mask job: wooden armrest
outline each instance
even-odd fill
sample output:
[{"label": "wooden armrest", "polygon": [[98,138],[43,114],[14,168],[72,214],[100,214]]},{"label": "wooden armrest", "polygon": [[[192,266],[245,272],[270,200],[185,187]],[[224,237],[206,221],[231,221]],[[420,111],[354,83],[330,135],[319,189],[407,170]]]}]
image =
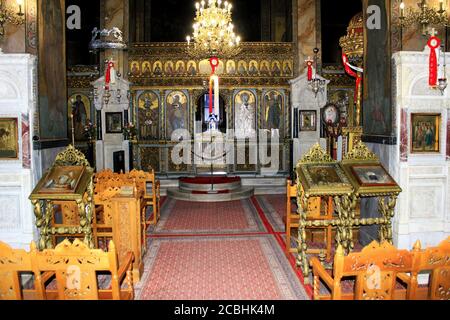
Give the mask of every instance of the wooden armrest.
[{"label": "wooden armrest", "polygon": [[334,281],[333,279],[325,269],[317,257],[312,257],[310,260],[310,265],[312,266],[314,275],[317,276],[325,282],[330,289],[334,288],[333,287]]},{"label": "wooden armrest", "polygon": [[397,277],[408,285],[409,285],[411,281],[411,277],[408,274],[404,273],[399,273],[398,272]]},{"label": "wooden armrest", "polygon": [[44,284],[55,275],[55,272],[49,271],[45,272],[41,274],[42,283],[44,283]]},{"label": "wooden armrest", "polygon": [[131,265],[134,260],[134,257],[133,252],[128,252],[128,253],[123,261],[121,261],[121,265],[118,272],[118,277],[119,283],[121,283],[126,274],[127,270],[129,269]]}]

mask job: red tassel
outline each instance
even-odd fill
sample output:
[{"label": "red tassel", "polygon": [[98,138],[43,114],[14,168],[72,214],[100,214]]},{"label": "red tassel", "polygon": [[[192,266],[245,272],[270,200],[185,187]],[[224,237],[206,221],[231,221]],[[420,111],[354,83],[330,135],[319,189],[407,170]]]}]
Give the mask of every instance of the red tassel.
[{"label": "red tassel", "polygon": [[313,72],[312,68],[312,64],[313,62],[309,60],[308,62],[307,60],[307,77],[308,81],[311,81],[312,79],[312,72]]},{"label": "red tassel", "polygon": [[432,86],[436,86],[437,82],[438,73],[437,68],[437,59],[436,50],[439,46],[440,48],[441,40],[435,36],[431,36],[427,44],[430,48],[429,69],[429,85]]}]

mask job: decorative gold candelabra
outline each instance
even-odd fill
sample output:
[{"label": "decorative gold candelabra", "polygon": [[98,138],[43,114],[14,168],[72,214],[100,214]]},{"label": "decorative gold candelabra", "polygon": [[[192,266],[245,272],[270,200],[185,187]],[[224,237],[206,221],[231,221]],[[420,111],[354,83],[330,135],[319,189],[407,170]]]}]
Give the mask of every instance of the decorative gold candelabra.
[{"label": "decorative gold candelabra", "polygon": [[[364,22],[362,13],[357,13],[351,20],[347,29],[347,35],[341,37],[339,42],[343,52],[347,56],[349,63],[357,67],[362,70],[364,62]],[[355,105],[354,109],[348,109],[348,118],[347,122],[348,126],[342,129],[342,133],[348,137],[347,144],[347,150],[351,150],[358,141],[361,141],[361,137],[363,132],[361,124],[362,104],[362,87],[359,85],[355,94]],[[358,78],[362,79],[363,76],[361,71],[356,72]]]},{"label": "decorative gold candelabra", "polygon": [[409,8],[405,11],[405,5],[403,1],[401,2],[400,7],[400,12],[399,23],[400,27],[408,27],[415,24],[420,24],[423,36],[429,35],[429,27],[445,27],[449,25],[449,21],[447,16],[447,12],[444,8],[444,0],[439,0],[439,8],[432,8],[428,5],[426,0],[423,0],[418,3],[419,11]]},{"label": "decorative gold candelabra", "polygon": [[198,59],[204,59],[212,57],[225,58],[232,57],[240,53],[241,49],[239,45],[241,40],[240,37],[235,35],[231,14],[232,4],[226,1],[218,0],[209,0],[206,8],[203,0],[200,3],[196,2],[196,14],[193,26],[194,30],[192,36],[187,36],[187,53],[192,57]]},{"label": "decorative gold candelabra", "polygon": [[24,18],[25,15],[22,10],[24,4],[24,0],[16,0],[18,8],[18,13],[16,10],[11,4],[7,4],[5,0],[0,0],[0,39],[4,37],[5,33],[4,27],[6,23],[10,23],[18,26],[24,24],[25,19]]}]

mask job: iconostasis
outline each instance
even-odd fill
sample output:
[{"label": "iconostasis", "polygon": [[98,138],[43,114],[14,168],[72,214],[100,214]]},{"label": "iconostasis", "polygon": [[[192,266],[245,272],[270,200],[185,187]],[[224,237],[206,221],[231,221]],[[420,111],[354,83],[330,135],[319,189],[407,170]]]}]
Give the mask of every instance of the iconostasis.
[{"label": "iconostasis", "polygon": [[[208,60],[197,60],[187,57],[184,44],[168,43],[137,44],[130,48],[129,57],[129,79],[132,84],[131,88],[133,104],[132,117],[137,129],[137,137],[133,144],[134,167],[144,169],[150,166],[157,172],[164,174],[182,175],[196,172],[196,167],[193,162],[178,164],[173,163],[170,155],[180,139],[176,135],[180,128],[188,131],[188,137],[184,136],[183,140],[194,140],[195,136],[205,131],[208,108],[208,80],[211,73],[211,67]],[[231,141],[235,148],[245,148],[245,161],[233,161],[226,163],[227,173],[252,174],[259,174],[262,168],[268,165],[258,149],[259,132],[263,130],[270,142],[266,154],[270,155],[274,143],[279,151],[279,173],[289,172],[290,136],[290,92],[289,79],[293,78],[294,63],[292,43],[261,43],[253,44],[245,43],[243,47],[242,53],[232,59],[220,60],[216,73],[220,78],[219,130],[225,135],[227,141]]]}]

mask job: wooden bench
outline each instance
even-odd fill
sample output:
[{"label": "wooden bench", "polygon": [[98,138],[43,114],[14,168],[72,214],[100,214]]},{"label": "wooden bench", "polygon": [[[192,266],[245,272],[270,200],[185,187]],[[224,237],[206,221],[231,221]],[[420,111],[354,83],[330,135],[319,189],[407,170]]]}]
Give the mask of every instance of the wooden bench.
[{"label": "wooden bench", "polygon": [[[413,270],[410,275],[406,274],[400,274],[399,276],[410,288],[407,298],[413,300],[420,300],[424,299],[437,300],[450,300],[450,236],[437,246],[428,248],[422,250],[420,241],[416,242],[412,251],[414,258]],[[428,285],[424,286],[419,286],[418,275],[425,272],[428,273]]]},{"label": "wooden bench", "polygon": [[[413,254],[407,250],[398,250],[387,242],[379,243],[374,241],[359,252],[354,252],[345,257],[343,247],[339,245],[335,255],[332,274],[329,274],[316,257],[313,257],[309,260],[313,270],[313,278],[314,300],[324,299],[341,300],[345,299],[366,300],[388,300],[405,298],[405,291],[396,291],[398,275],[404,273],[412,271],[413,263]],[[353,292],[349,293],[343,293],[342,290],[343,281],[350,278],[355,280]],[[327,293],[321,292],[321,282],[323,282],[331,292]]]},{"label": "wooden bench", "polygon": [[[297,201],[297,184],[292,185],[291,180],[287,180],[287,191],[286,214],[286,253],[297,253],[297,248],[291,248],[291,228],[298,228],[300,216],[297,212],[292,212],[292,200]],[[315,220],[324,220],[333,218],[333,207],[332,198],[324,199],[320,197],[313,197],[309,199],[308,208],[308,219]],[[325,245],[326,259],[331,260],[332,240],[332,226],[328,226],[326,227],[314,227],[310,229],[323,229],[325,234]],[[308,249],[307,253],[317,254],[322,252],[322,249]]]},{"label": "wooden bench", "polygon": [[[344,256],[344,249],[340,245],[335,254],[332,274],[328,273],[316,257],[311,258],[310,263],[313,269],[314,281],[314,299],[331,299],[335,300],[346,299],[402,299],[423,300],[427,299],[438,300],[450,300],[450,236],[438,246],[422,250],[420,241],[416,242],[412,251],[397,249],[386,241],[381,243],[374,241],[361,251]],[[343,282],[350,278],[355,279],[353,292],[342,292]],[[430,276],[427,285],[418,285],[418,274],[428,272]],[[321,289],[321,283],[329,289],[330,293],[323,293]]]},{"label": "wooden bench", "polygon": [[[0,241],[0,300],[41,300],[45,299],[45,295],[44,284],[52,274],[51,273],[43,274],[37,269],[35,264],[32,263],[31,253],[21,249],[14,249],[5,243]],[[34,285],[34,289],[24,289],[22,285],[24,280],[21,276],[26,273],[28,276],[32,276],[32,281]],[[31,252],[36,252],[36,246],[33,242],[31,245]]]},{"label": "wooden bench", "polygon": [[[132,269],[133,253],[129,252],[123,260],[119,263],[114,243],[110,240],[108,253],[98,249],[89,249],[81,240],[76,239],[72,244],[69,240],[65,240],[53,249],[47,249],[40,252],[34,252],[34,262],[38,270],[48,272],[54,272],[56,281],[56,289],[50,288],[46,288],[46,295],[47,299],[67,300],[130,300],[134,299],[134,292],[132,276]],[[106,272],[110,274],[111,284],[109,289],[99,289],[98,284],[98,272]]]}]

